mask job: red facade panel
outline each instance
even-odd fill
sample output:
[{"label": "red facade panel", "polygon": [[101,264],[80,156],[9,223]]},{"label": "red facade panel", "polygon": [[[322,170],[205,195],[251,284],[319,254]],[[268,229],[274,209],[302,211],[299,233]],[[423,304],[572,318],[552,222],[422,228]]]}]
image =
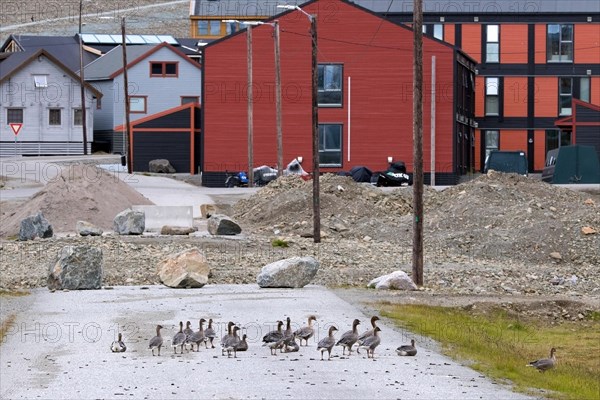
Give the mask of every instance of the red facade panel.
[{"label": "red facade panel", "polygon": [[528,30],[527,25],[521,24],[504,24],[500,30],[500,42],[501,50],[500,59],[502,63],[527,63],[527,51],[528,45],[527,41],[528,35]]},{"label": "red facade panel", "polygon": [[527,131],[506,130],[500,131],[500,150],[507,151],[527,151]]},{"label": "red facade panel", "polygon": [[462,50],[474,59],[479,62],[482,60],[481,54],[482,38],[481,31],[482,33],[482,26],[479,24],[462,24]]},{"label": "red facade panel", "polygon": [[546,146],[545,142],[546,134],[544,130],[536,130],[534,133],[534,170],[539,171],[543,170],[545,163],[546,153],[545,155],[546,150]]},{"label": "red facade panel", "polygon": [[557,117],[558,111],[558,77],[535,77],[535,87],[534,91],[535,95],[534,101],[535,113],[535,117]]},{"label": "red facade panel", "polygon": [[539,24],[535,26],[535,64],[542,64],[546,63],[547,59],[546,50],[546,44],[547,26],[544,24]]},{"label": "red facade panel", "polygon": [[[319,107],[319,123],[337,123],[342,125],[342,167],[323,171],[347,170],[356,165],[364,165],[375,170],[386,168],[388,155],[412,165],[412,31],[381,19],[356,7],[338,0],[321,0],[304,7],[309,14],[324,9],[336,9],[334,14],[318,14],[318,63],[338,63],[343,65],[343,107]],[[205,48],[204,71],[204,135],[205,171],[247,169],[247,80],[246,33],[242,32]],[[311,160],[311,44],[308,19],[300,14],[290,13],[279,18],[281,29],[281,60],[284,162],[299,156]],[[253,29],[254,165],[276,163],[276,144],[272,26],[262,25]],[[429,159],[431,56],[436,55],[437,120],[436,157],[439,163],[452,164],[452,136],[454,120],[453,75],[454,53],[452,48],[432,40],[424,39],[424,71],[426,90],[424,105],[424,158]],[[310,172],[310,162],[304,162],[303,167]]]},{"label": "red facade panel", "polygon": [[574,27],[575,46],[574,51],[574,63],[581,63],[600,64],[600,24],[595,23],[593,24],[576,24]]},{"label": "red facade panel", "polygon": [[591,94],[590,92],[591,101],[589,101],[593,104],[599,105],[600,103],[600,77],[591,77],[590,82],[590,88]]},{"label": "red facade panel", "polygon": [[504,117],[521,117],[527,115],[527,77],[504,77]]},{"label": "red facade panel", "polygon": [[453,45],[455,44],[455,25],[453,24],[445,24],[444,27],[444,41]]}]

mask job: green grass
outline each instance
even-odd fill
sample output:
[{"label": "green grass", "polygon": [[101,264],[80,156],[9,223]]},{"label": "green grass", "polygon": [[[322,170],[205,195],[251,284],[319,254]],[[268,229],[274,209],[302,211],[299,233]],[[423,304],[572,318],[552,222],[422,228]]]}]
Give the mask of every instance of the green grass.
[{"label": "green grass", "polygon": [[25,291],[17,291],[2,289],[0,289],[0,297],[17,297],[29,295],[29,292]]},{"label": "green grass", "polygon": [[273,239],[271,243],[272,245],[272,247],[280,247],[285,248],[289,247],[289,246],[288,242],[282,239]]},{"label": "green grass", "polygon": [[[600,398],[600,322],[595,321],[589,322],[584,326],[573,323],[567,323],[556,325],[520,321],[501,312],[491,312],[484,316],[475,316],[462,309],[416,305],[397,305],[381,304],[382,315],[391,318],[399,325],[421,335],[429,336],[439,342],[446,354],[456,359],[469,362],[471,367],[495,379],[512,381],[516,390],[527,393],[539,395],[539,389],[544,390],[543,396],[555,399],[590,400]],[[556,347],[558,363],[553,370],[542,373],[526,366],[527,362],[540,358],[548,357],[550,347]]]}]

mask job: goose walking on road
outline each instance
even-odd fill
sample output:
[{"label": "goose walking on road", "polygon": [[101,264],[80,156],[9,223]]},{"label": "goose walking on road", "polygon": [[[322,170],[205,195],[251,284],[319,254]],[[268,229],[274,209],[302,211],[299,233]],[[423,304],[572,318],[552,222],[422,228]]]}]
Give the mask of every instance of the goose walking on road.
[{"label": "goose walking on road", "polygon": [[396,353],[400,356],[414,356],[417,354],[417,350],[415,346],[415,340],[411,338],[411,344],[409,345],[403,345],[399,347],[396,349]]},{"label": "goose walking on road", "polygon": [[227,325],[227,334],[222,337],[221,339],[222,355],[224,355],[225,351],[225,344],[231,336],[232,334],[232,328],[235,324],[234,322],[230,321]]},{"label": "goose walking on road", "polygon": [[299,329],[294,332],[295,336],[300,340],[300,346],[302,346],[302,340],[306,340],[306,346],[308,346],[308,341],[314,334],[314,329],[312,326],[313,321],[316,321],[316,317],[314,315],[310,315],[308,319],[308,325]]},{"label": "goose walking on road", "polygon": [[231,355],[232,351],[235,359],[238,347],[241,341],[239,335],[238,337],[238,332],[241,328],[237,326],[233,326],[232,334],[227,340],[224,344],[224,349],[227,353],[227,355],[228,359]]},{"label": "goose walking on road", "polygon": [[323,354],[326,350],[328,353],[328,360],[332,359],[331,358],[331,351],[335,344],[335,339],[333,335],[333,333],[338,330],[335,326],[331,326],[329,329],[328,336],[323,339],[318,343],[317,350],[321,350],[321,362],[323,359]]},{"label": "goose walking on road", "polygon": [[278,320],[277,325],[277,329],[268,333],[264,336],[262,342],[267,343],[276,342],[284,338],[283,332],[282,329],[283,322]]},{"label": "goose walking on road", "polygon": [[354,319],[352,326],[352,330],[345,332],[340,339],[336,344],[336,346],[341,345],[343,348],[343,355],[345,355],[345,351],[347,347],[350,356],[352,351],[352,347],[357,341],[359,336],[357,327],[360,323],[359,319]]},{"label": "goose walking on road", "polygon": [[536,368],[539,372],[544,372],[555,367],[556,362],[556,358],[555,355],[556,349],[555,348],[551,348],[550,354],[549,358],[535,360],[527,364],[528,367],[532,367]]},{"label": "goose walking on road", "polygon": [[374,330],[373,336],[370,336],[363,340],[359,347],[367,350],[367,354],[368,358],[374,359],[374,354],[375,348],[382,342],[378,333],[382,330],[377,326]]},{"label": "goose walking on road", "polygon": [[183,354],[183,349],[186,342],[186,335],[183,331],[183,323],[181,320],[179,323],[179,332],[178,332],[173,336],[172,341],[172,346],[174,350],[174,353],[177,354],[177,347],[181,345],[181,354]]},{"label": "goose walking on road", "polygon": [[359,349],[364,340],[374,335],[374,331],[377,326],[376,321],[378,321],[380,317],[376,316],[372,316],[371,321],[372,329],[369,330],[360,335],[357,342],[359,346],[358,350],[357,348],[357,353],[360,353]]},{"label": "goose walking on road", "polygon": [[158,351],[158,356],[160,356],[160,350],[162,346],[163,342],[163,339],[161,335],[160,330],[164,328],[163,327],[162,325],[157,325],[156,328],[156,336],[149,340],[149,347],[152,351],[152,355],[154,356],[154,349],[156,348]]},{"label": "goose walking on road", "polygon": [[187,341],[191,344],[192,352],[193,350],[193,345],[196,344],[197,348],[196,352],[200,350],[199,349],[200,345],[203,341],[205,345],[205,348],[208,348],[207,343],[207,341],[203,327],[203,324],[205,321],[204,317],[199,320],[199,330],[195,332],[192,333],[187,339]]},{"label": "goose walking on road", "polygon": [[216,337],[216,333],[212,325],[213,325],[213,320],[211,317],[208,322],[208,325],[206,330],[205,331],[205,335],[209,342],[210,342],[211,348],[215,348],[213,342]]},{"label": "goose walking on road", "polygon": [[118,339],[112,343],[111,347],[111,351],[114,352],[125,352],[126,350],[126,346],[122,340],[122,334],[120,333],[118,333]]}]

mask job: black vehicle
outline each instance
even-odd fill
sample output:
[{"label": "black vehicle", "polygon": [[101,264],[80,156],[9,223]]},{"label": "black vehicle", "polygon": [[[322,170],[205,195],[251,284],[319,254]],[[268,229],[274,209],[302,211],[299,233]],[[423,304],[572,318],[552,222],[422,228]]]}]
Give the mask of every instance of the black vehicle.
[{"label": "black vehicle", "polygon": [[409,186],[413,184],[413,180],[411,176],[406,172],[406,167],[404,161],[397,161],[389,165],[388,169],[382,172],[374,172],[371,178],[371,183],[377,186],[391,187],[404,186]]},{"label": "black vehicle", "polygon": [[524,151],[503,151],[495,150],[491,151],[484,164],[484,173],[486,173],[490,170],[507,173],[515,173],[526,176],[528,175],[528,164],[526,155]]},{"label": "black vehicle", "polygon": [[[277,179],[277,170],[267,166],[262,166],[253,169],[254,186],[264,186],[273,180]],[[226,172],[226,177],[225,186],[230,188],[235,187],[247,187],[249,182],[249,178],[244,170],[239,172],[233,172],[235,173]]]}]

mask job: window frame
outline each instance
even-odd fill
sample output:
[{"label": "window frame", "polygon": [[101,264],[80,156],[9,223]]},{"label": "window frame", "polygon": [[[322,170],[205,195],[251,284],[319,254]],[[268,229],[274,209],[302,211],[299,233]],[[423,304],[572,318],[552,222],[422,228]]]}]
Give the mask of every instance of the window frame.
[{"label": "window frame", "polygon": [[[501,82],[500,77],[485,77],[485,85],[484,112],[485,116],[500,116]],[[497,99],[496,100],[496,107],[497,111],[492,113],[489,109],[488,100],[493,98]],[[495,85],[491,85],[488,81],[493,79],[496,80],[496,93],[489,93],[489,89]]]},{"label": "window frame", "polygon": [[[78,127],[83,126],[83,115],[82,108],[73,108],[73,125],[74,127]],[[77,118],[77,114],[81,115],[80,116],[79,118],[79,122],[78,124]]]},{"label": "window frame", "polygon": [[[23,123],[24,113],[24,109],[22,108],[8,108],[6,109],[6,113],[7,125],[8,125],[12,123],[18,123],[22,124]],[[17,120],[14,119],[14,115],[10,115],[16,112],[18,114],[20,114],[20,118],[17,118]]]},{"label": "window frame", "polygon": [[[552,150],[559,148],[563,146],[567,146],[572,144],[572,137],[573,139],[572,131],[564,131],[560,129],[545,129],[545,154]],[[555,142],[557,146],[550,146],[550,142],[551,140]],[[550,137],[551,134],[555,137]]]},{"label": "window frame", "polygon": [[[495,64],[500,63],[500,36],[501,36],[500,32],[501,26],[498,24],[489,24],[485,26],[485,38],[486,36],[485,45],[485,63],[491,63]],[[496,60],[490,60],[489,57],[490,54],[489,47],[491,45],[497,45],[496,53],[491,53],[496,55]],[[490,40],[490,27],[497,27],[497,36],[495,41]]]},{"label": "window frame", "polygon": [[[318,63],[318,79],[317,97],[318,107],[331,108],[342,108],[344,101],[344,69],[342,63]],[[327,89],[321,86],[321,82],[323,82],[323,86],[325,86],[325,80],[326,72],[327,67],[339,67],[339,88]],[[321,102],[321,96],[330,93],[336,93],[339,92],[339,103],[329,103]],[[323,72],[321,75],[321,70]]]},{"label": "window frame", "polygon": [[[179,70],[179,61],[149,61],[149,69],[151,78],[177,78]],[[175,74],[167,74],[167,65],[175,65]],[[160,65],[161,67],[161,73],[159,74],[153,73],[153,66]]]},{"label": "window frame", "polygon": [[[147,97],[149,96],[143,95],[130,95],[129,98],[129,106],[130,114],[147,114]],[[134,111],[133,112],[131,104],[132,106],[131,100],[135,98],[136,99],[143,99],[143,103],[144,107],[143,111]]]},{"label": "window frame", "polygon": [[[547,24],[546,29],[546,59],[547,63],[574,63],[574,24]],[[558,51],[558,59],[552,59],[556,55],[552,54],[553,46],[553,42],[550,37],[550,26],[558,26],[558,41],[557,45]],[[570,44],[570,59],[563,59],[564,56],[562,51],[563,47],[563,44]],[[570,40],[564,40],[562,36],[563,30],[563,26],[570,26]]]},{"label": "window frame", "polygon": [[[487,163],[488,158],[491,151],[500,150],[500,132],[501,131],[492,129],[493,130],[487,130],[483,131],[484,153],[484,161],[483,165],[485,166]],[[494,146],[489,145],[488,140],[489,139],[488,134],[495,134],[496,139],[496,145]]]},{"label": "window frame", "polygon": [[33,74],[34,86],[36,88],[47,88],[48,84],[47,79],[48,79],[48,75],[42,74]]},{"label": "window frame", "polygon": [[[573,77],[558,77],[558,116],[568,116],[572,115],[572,100],[574,96],[573,90],[574,86],[574,81]],[[563,93],[562,89],[564,88],[562,84],[563,80],[569,80],[570,84],[570,93]],[[562,107],[563,103],[563,98],[567,98],[569,99],[568,103],[569,105],[568,109]]]},{"label": "window frame", "polygon": [[[54,127],[58,127],[62,126],[62,110],[63,109],[54,107],[52,108],[48,108],[48,126]],[[53,120],[53,114],[57,114],[55,115]],[[56,115],[58,115],[58,117],[56,120]]]},{"label": "window frame", "polygon": [[[223,36],[223,30],[224,24],[221,20],[217,19],[199,19],[196,24],[196,30],[198,35],[204,37],[216,37]],[[201,23],[206,23],[206,31],[204,32],[201,31]],[[215,32],[211,29],[216,27],[218,25],[218,33],[213,33]]]},{"label": "window frame", "polygon": [[[318,131],[319,139],[319,166],[325,168],[341,168],[343,165],[343,123],[319,123]],[[333,149],[324,148],[326,144],[323,135],[325,133],[326,127],[337,127],[339,130],[339,148],[331,148]],[[339,163],[326,163],[321,161],[321,156],[326,153],[339,153]]]},{"label": "window frame", "polygon": [[[199,96],[180,96],[180,104],[182,105],[190,103],[200,103]],[[192,98],[196,100],[192,101],[188,101],[184,102],[184,99],[193,99]]]}]

